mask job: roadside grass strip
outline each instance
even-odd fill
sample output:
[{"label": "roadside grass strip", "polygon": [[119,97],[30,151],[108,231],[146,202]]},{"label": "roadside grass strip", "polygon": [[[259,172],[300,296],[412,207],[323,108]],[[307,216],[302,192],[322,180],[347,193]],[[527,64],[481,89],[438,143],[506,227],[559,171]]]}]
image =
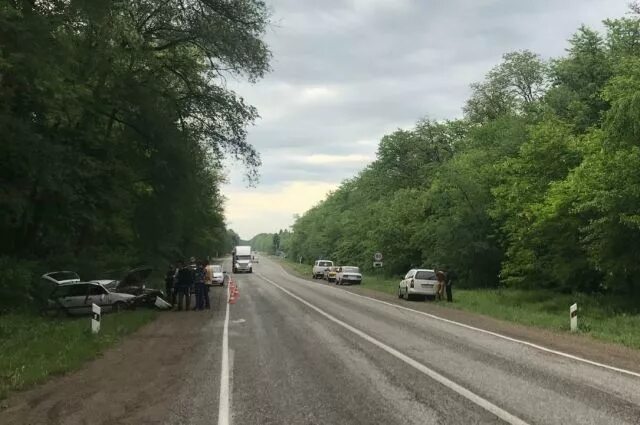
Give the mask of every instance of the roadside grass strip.
[{"label": "roadside grass strip", "polygon": [[50,376],[63,374],[78,368],[121,340],[125,336],[130,334],[151,321],[158,315],[153,310],[137,310],[115,314],[103,315],[99,334],[91,334],[90,317],[51,319],[28,314],[9,314],[0,316],[0,399],[5,398],[10,391],[25,389],[43,381]]}]

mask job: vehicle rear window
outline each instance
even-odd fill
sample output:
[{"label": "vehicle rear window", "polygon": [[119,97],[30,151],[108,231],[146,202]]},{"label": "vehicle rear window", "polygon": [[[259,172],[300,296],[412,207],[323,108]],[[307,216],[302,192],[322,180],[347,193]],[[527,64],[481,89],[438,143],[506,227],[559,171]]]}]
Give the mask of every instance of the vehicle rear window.
[{"label": "vehicle rear window", "polygon": [[352,273],[359,273],[359,268],[357,267],[343,267],[342,270],[343,272]]},{"label": "vehicle rear window", "polygon": [[329,267],[333,265],[333,263],[329,261],[320,261],[318,265],[322,267]]},{"label": "vehicle rear window", "polygon": [[436,280],[436,277],[435,272],[431,271],[418,271],[417,273],[416,271],[415,279],[424,280]]},{"label": "vehicle rear window", "polygon": [[219,265],[214,265],[212,266],[213,272],[222,272],[222,267]]}]

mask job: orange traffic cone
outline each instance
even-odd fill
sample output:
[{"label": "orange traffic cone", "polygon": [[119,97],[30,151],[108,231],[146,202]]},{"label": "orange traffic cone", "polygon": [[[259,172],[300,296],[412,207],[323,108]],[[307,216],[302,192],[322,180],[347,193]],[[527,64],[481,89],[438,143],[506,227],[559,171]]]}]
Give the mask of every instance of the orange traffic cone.
[{"label": "orange traffic cone", "polygon": [[229,299],[229,304],[235,304],[237,300],[237,298],[233,292],[232,292]]}]

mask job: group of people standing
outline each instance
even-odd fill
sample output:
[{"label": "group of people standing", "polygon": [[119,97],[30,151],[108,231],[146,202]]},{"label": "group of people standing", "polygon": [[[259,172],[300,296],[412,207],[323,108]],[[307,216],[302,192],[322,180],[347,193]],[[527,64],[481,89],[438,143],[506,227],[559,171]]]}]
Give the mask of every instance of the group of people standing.
[{"label": "group of people standing", "polygon": [[212,285],[213,275],[212,269],[207,260],[196,261],[192,256],[189,262],[181,260],[177,261],[176,265],[170,265],[165,276],[166,293],[173,307],[179,311],[183,310],[183,303],[185,311],[191,310],[191,295],[195,293],[195,305],[193,310],[202,310],[211,308],[209,293],[210,286]]}]

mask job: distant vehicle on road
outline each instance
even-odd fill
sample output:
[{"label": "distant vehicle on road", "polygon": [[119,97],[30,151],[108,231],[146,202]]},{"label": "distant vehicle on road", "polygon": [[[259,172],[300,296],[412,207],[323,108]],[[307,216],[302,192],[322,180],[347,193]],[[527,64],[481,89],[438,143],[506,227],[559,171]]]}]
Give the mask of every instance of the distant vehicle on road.
[{"label": "distant vehicle on road", "polygon": [[134,305],[136,296],[129,294],[114,292],[110,291],[102,285],[96,282],[80,282],[74,283],[62,284],[55,288],[48,298],[46,312],[51,315],[57,315],[61,313],[72,315],[79,315],[90,314],[92,304],[96,304],[107,311],[121,311],[129,308]]},{"label": "distant vehicle on road", "polygon": [[351,284],[361,284],[362,280],[362,275],[359,268],[354,266],[342,266],[337,269],[336,284],[340,285]]},{"label": "distant vehicle on road", "polygon": [[252,262],[257,264],[258,263],[259,263],[258,253],[254,251],[252,254]]},{"label": "distant vehicle on road", "polygon": [[222,286],[224,285],[224,272],[221,265],[211,265],[213,274],[212,279],[212,283],[215,284]]},{"label": "distant vehicle on road", "polygon": [[252,273],[252,253],[251,246],[236,246],[232,253],[233,273],[243,272],[247,272]]},{"label": "distant vehicle on road", "polygon": [[337,273],[338,267],[333,266],[325,270],[323,277],[323,279],[328,281],[329,282],[336,282]]},{"label": "distant vehicle on road", "polygon": [[436,288],[437,280],[435,271],[431,269],[413,269],[408,272],[400,283],[398,289],[398,297],[407,299],[408,300],[412,297],[417,295],[423,298],[435,298],[436,294]]},{"label": "distant vehicle on road", "polygon": [[331,267],[333,267],[333,261],[325,260],[317,260],[314,264],[312,271],[312,278],[316,279],[317,278],[323,278],[324,276],[325,271]]}]

